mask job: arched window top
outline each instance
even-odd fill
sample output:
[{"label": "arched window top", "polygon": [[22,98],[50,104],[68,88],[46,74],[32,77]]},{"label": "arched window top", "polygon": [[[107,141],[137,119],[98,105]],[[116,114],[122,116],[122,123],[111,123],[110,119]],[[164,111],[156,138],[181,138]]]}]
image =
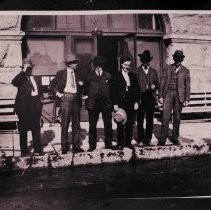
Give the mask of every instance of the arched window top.
[{"label": "arched window top", "polygon": [[139,14],[138,17],[138,28],[141,29],[154,30],[163,31],[163,29],[159,16],[154,14]]}]

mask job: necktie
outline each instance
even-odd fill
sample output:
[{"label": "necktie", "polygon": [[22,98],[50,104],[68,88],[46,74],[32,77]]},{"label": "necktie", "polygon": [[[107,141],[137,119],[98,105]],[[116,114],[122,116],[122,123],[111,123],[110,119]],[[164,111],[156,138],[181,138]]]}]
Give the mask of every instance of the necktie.
[{"label": "necktie", "polygon": [[35,88],[32,82],[30,76],[29,78],[30,84],[32,91],[35,91]]},{"label": "necktie", "polygon": [[75,87],[75,83],[74,76],[74,72],[72,70],[71,75],[71,84],[74,89]]}]

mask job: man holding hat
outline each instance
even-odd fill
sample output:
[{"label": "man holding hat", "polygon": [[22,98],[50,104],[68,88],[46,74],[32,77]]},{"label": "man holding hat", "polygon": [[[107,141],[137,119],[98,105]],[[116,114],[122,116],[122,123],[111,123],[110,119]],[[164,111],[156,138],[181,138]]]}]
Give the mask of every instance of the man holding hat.
[{"label": "man holding hat", "polygon": [[[159,87],[159,83],[157,71],[150,66],[150,62],[153,58],[149,50],[145,50],[142,54],[138,54],[142,63],[138,69],[137,70],[137,76],[139,84],[140,90],[140,98],[139,102],[140,104],[139,108],[137,112],[137,119],[138,139],[138,143],[142,142],[144,147],[145,146],[149,146],[151,141],[153,129],[153,124],[154,110],[156,102],[156,91],[157,91]],[[146,130],[144,130],[144,120],[146,117]]]},{"label": "man holding hat", "polygon": [[159,146],[165,145],[166,139],[168,135],[169,122],[171,118],[171,114],[173,109],[173,122],[172,139],[170,139],[175,146],[181,143],[178,140],[179,134],[179,130],[181,114],[183,106],[187,106],[190,99],[190,72],[186,67],[181,64],[185,57],[182,50],[176,50],[173,55],[174,64],[168,65],[164,68],[163,73],[161,80],[161,84],[159,92],[159,103],[163,104],[163,115],[161,131],[161,137],[158,144]]},{"label": "man holding hat", "polygon": [[18,90],[15,101],[15,111],[17,114],[19,119],[18,126],[20,137],[20,142],[21,156],[27,156],[29,153],[27,146],[27,131],[30,130],[32,131],[34,153],[42,154],[41,140],[40,127],[40,122],[42,109],[41,96],[42,98],[41,84],[41,80],[39,80],[32,75],[33,66],[32,62],[29,58],[23,59],[23,70],[17,75],[15,77],[12,81],[13,85],[18,88]]},{"label": "man holding hat", "polygon": [[80,124],[80,109],[82,104],[81,101],[81,94],[83,82],[78,80],[78,76],[76,71],[77,63],[78,65],[78,60],[75,55],[71,54],[66,56],[64,63],[66,64],[66,69],[58,71],[55,77],[50,84],[50,88],[61,101],[61,142],[62,154],[66,154],[70,148],[70,143],[68,140],[68,130],[70,121],[72,118],[72,152],[83,152],[83,149],[80,148],[80,133],[81,129]]},{"label": "man holding hat", "polygon": [[113,108],[111,98],[110,88],[111,78],[111,74],[103,70],[103,67],[106,61],[104,57],[100,56],[96,56],[92,61],[94,66],[94,71],[90,72],[86,80],[85,89],[85,93],[88,97],[86,100],[86,109],[88,110],[89,116],[89,150],[87,151],[92,151],[96,149],[96,145],[97,133],[96,127],[99,117],[100,111],[102,114],[102,116],[104,124],[105,146],[106,149],[113,149],[112,144],[112,137],[113,133],[112,128],[112,112]]},{"label": "man holding hat", "polygon": [[[133,131],[134,117],[135,112],[138,108],[139,92],[139,87],[137,79],[135,74],[131,70],[130,72],[131,65],[131,61],[130,57],[122,57],[120,61],[121,65],[121,69],[114,78],[112,83],[113,89],[112,94],[113,92],[113,96],[114,110],[116,112],[114,115],[118,114],[117,116],[121,114],[123,118],[124,116],[122,113],[126,112],[127,120],[124,124],[124,122],[117,122],[117,138],[118,146],[121,150],[125,147],[132,148],[131,144]],[[122,109],[124,110],[120,112],[121,108]]]}]

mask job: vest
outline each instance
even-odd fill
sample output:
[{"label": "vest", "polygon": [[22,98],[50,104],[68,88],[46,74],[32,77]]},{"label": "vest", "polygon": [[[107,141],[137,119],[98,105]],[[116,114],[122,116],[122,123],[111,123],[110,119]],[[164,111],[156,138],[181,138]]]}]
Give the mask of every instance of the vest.
[{"label": "vest", "polygon": [[176,72],[173,70],[171,73],[171,77],[168,89],[171,90],[177,90],[177,81],[178,77]]}]

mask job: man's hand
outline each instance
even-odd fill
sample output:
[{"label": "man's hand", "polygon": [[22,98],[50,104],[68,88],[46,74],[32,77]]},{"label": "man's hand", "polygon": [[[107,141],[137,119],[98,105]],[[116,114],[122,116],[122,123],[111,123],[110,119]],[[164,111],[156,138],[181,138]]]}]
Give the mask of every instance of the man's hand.
[{"label": "man's hand", "polygon": [[183,106],[186,107],[187,107],[189,103],[190,102],[186,100],[185,102],[184,100]]},{"label": "man's hand", "polygon": [[153,83],[151,86],[152,91],[153,90],[155,89],[155,85]]},{"label": "man's hand", "polygon": [[58,92],[57,91],[56,96],[59,98],[63,98],[61,97],[65,94]]},{"label": "man's hand", "polygon": [[118,110],[118,105],[114,105],[113,107],[115,112],[116,111]]},{"label": "man's hand", "polygon": [[159,98],[158,101],[158,103],[163,104],[163,98]]},{"label": "man's hand", "polygon": [[88,97],[89,96],[86,95],[82,96],[82,100],[83,98],[84,100],[88,98]]},{"label": "man's hand", "polygon": [[137,102],[134,104],[134,110],[138,110],[139,106]]}]

